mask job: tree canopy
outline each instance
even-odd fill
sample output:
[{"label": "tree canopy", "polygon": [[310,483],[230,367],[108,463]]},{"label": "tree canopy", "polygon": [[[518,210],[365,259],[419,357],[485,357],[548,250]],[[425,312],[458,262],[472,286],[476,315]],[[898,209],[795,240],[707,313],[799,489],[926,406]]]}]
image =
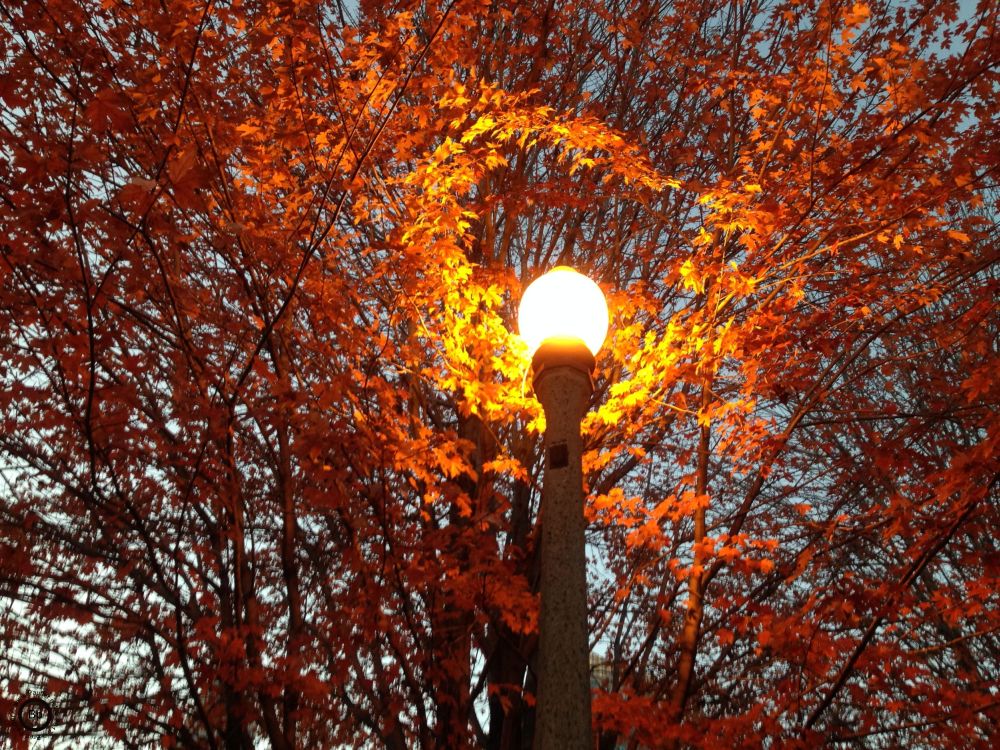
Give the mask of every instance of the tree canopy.
[{"label": "tree canopy", "polygon": [[607,292],[612,321],[583,428],[595,737],[601,748],[993,747],[1000,733],[999,353],[1000,37],[997,2],[802,0],[523,0],[361,0],[9,0],[0,8],[0,715],[11,735],[18,701],[36,695],[52,703],[54,746],[226,748],[271,747],[530,748],[534,726],[542,414],[513,314],[524,285],[558,263],[584,270]]}]

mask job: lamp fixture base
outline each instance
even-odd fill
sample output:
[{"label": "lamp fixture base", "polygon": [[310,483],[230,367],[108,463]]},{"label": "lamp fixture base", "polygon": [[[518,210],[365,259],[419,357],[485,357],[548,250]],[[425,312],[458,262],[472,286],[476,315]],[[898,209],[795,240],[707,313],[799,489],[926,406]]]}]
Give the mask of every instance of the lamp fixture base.
[{"label": "lamp fixture base", "polygon": [[581,339],[573,337],[552,337],[544,341],[535,352],[532,359],[533,380],[536,384],[546,371],[561,367],[570,367],[587,375],[593,388],[593,382],[592,378],[596,363],[594,355]]}]

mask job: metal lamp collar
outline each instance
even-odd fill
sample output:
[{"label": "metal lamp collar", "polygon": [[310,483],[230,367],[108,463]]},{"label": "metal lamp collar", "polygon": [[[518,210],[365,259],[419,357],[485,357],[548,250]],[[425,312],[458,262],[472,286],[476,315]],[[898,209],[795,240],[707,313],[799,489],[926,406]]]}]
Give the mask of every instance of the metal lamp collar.
[{"label": "metal lamp collar", "polygon": [[583,340],[575,337],[551,337],[543,342],[532,357],[533,383],[537,384],[545,373],[561,367],[570,367],[586,375],[593,391],[593,374],[596,364],[595,357]]}]

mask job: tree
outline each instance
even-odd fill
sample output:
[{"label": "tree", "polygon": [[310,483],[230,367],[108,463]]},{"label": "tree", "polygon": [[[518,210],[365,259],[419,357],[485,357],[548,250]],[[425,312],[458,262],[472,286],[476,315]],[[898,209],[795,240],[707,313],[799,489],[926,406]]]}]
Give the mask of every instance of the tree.
[{"label": "tree", "polygon": [[997,481],[998,472],[997,5],[938,2],[478,2],[73,2],[4,4],[0,189],[3,502],[0,506],[1,708],[9,718],[19,697],[41,692],[56,704],[55,736],[85,733],[108,746],[251,747],[527,747],[532,742],[541,410],[526,384],[525,348],[511,332],[520,288],[556,262],[587,269],[609,293],[613,334],[598,364],[596,402],[585,420],[596,726],[600,747],[753,747],[758,745],[989,746],[998,734]]}]

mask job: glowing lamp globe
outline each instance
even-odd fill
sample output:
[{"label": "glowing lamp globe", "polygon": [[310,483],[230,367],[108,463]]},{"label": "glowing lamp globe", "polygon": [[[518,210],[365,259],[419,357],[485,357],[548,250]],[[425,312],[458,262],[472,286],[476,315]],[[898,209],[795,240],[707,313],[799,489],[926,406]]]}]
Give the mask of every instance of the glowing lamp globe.
[{"label": "glowing lamp globe", "polygon": [[518,312],[519,330],[532,355],[546,340],[567,339],[581,339],[591,353],[596,355],[607,335],[609,316],[607,304],[603,293],[595,282],[571,268],[564,266],[557,266],[531,283],[523,293]]}]

